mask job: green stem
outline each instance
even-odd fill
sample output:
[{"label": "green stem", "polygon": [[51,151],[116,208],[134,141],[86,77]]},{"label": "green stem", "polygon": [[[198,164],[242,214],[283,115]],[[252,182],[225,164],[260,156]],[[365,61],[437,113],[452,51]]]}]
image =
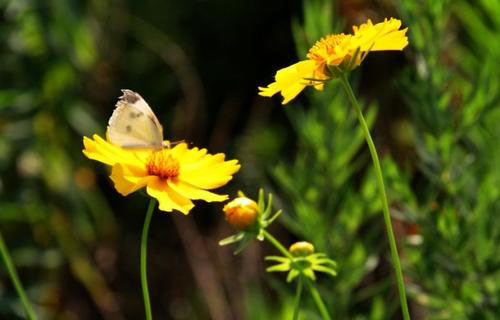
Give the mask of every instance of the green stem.
[{"label": "green stem", "polygon": [[274,246],[285,256],[293,261],[294,259],[293,255],[275,238],[266,230],[263,230],[264,238],[267,240]]},{"label": "green stem", "polygon": [[302,277],[301,275],[298,279],[298,281],[295,298],[294,301],[294,307],[293,320],[297,320],[298,318],[299,313],[300,309],[300,302],[302,293],[303,283]]},{"label": "green stem", "polygon": [[140,270],[141,274],[141,282],[143,294],[145,308],[146,318],[148,320],[152,320],[152,316],[150,300],[148,287],[147,276],[147,243],[149,228],[156,201],[155,199],[151,198],[148,209],[146,215],[142,233],[141,244]]},{"label": "green stem", "polygon": [[37,318],[32,306],[28,299],[17,273],[1,233],[0,234],[0,252],[8,273],[11,279],[20,298],[29,320],[36,320]]},{"label": "green stem", "polygon": [[399,256],[389,210],[382,172],[376,148],[372,139],[361,109],[358,103],[351,87],[344,73],[340,73],[340,80],[346,92],[349,99],[355,110],[369,148],[376,174],[377,181],[383,208],[383,212],[387,235],[390,247],[392,262],[395,270],[402,312],[404,320],[409,320],[410,318],[407,301],[403,275]]},{"label": "green stem", "polygon": [[[305,279],[308,287],[321,315],[324,320],[332,320],[323,301],[318,291],[315,286],[310,283]],[[293,255],[275,238],[266,230],[263,230],[263,234],[265,239],[267,240],[277,249],[285,256],[290,259],[293,263],[294,259]]]},{"label": "green stem", "polygon": [[316,305],[320,313],[323,320],[331,320],[331,318],[323,301],[315,285],[311,284],[311,282],[306,279],[306,283]]}]

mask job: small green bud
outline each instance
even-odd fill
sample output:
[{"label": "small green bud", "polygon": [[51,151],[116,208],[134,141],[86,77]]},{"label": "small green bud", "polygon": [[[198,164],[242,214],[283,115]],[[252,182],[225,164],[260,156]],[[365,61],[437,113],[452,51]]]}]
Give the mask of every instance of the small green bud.
[{"label": "small green bud", "polygon": [[314,248],[313,244],[310,243],[305,241],[299,241],[301,242],[296,242],[289,247],[289,250],[292,255],[297,256],[306,256],[311,254],[314,253]]}]

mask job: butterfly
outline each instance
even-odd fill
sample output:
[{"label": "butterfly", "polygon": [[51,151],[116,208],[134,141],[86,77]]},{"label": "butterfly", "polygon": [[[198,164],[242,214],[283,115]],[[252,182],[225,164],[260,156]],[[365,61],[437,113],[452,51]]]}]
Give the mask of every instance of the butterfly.
[{"label": "butterfly", "polygon": [[108,136],[111,143],[124,148],[145,148],[160,149],[170,146],[163,143],[163,128],[152,110],[143,98],[137,93],[131,90],[123,89],[123,95],[119,97],[114,111],[108,123]]}]

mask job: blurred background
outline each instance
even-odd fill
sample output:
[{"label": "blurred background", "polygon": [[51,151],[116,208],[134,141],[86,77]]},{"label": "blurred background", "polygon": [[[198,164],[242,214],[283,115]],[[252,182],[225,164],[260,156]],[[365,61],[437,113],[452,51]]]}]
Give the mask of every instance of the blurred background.
[{"label": "blurred background", "polygon": [[[337,278],[319,277],[318,285],[334,319],[399,319],[399,305],[371,161],[355,116],[337,81],[328,83],[323,93],[310,89],[284,108],[279,98],[268,99],[257,96],[257,87],[271,83],[275,71],[304,58],[310,45],[326,34],[349,31],[369,18],[378,23],[386,17],[398,17],[409,30],[410,45],[402,52],[372,53],[350,79],[364,108],[382,159],[409,296],[412,319],[500,319],[500,89],[500,2],[496,0],[423,0],[193,1],[70,1],[0,0],[0,228],[28,293],[41,319],[143,319],[144,315],[139,274],[140,235],[148,199],[138,192],[125,198],[114,190],[106,167],[82,156],[82,137],[104,132],[121,88],[136,90],[147,100],[163,124],[167,140],[186,140],[213,153],[221,152],[242,162],[242,169],[222,191],[234,196],[238,189],[255,198],[259,187],[275,194],[275,206],[285,212],[270,231],[286,245],[300,239],[308,240],[339,263]],[[218,241],[234,232],[225,222],[221,210],[223,205],[199,202],[189,215],[155,212],[149,238],[148,272],[153,311],[156,319],[291,319],[294,289],[281,274],[266,274],[263,256],[277,253],[265,243],[255,243],[235,257],[230,247],[218,247]],[[23,309],[2,264],[0,271],[0,319],[23,319]],[[301,319],[320,319],[311,300],[305,294]]]}]

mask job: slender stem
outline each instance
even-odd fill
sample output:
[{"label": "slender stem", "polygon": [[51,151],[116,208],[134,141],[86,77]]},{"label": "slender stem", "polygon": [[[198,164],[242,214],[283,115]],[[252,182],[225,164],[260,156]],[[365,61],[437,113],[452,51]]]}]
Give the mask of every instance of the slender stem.
[{"label": "slender stem", "polygon": [[29,320],[36,320],[37,317],[21,283],[16,270],[13,263],[1,233],[0,234],[0,252],[8,273],[11,279],[20,298]]},{"label": "slender stem", "polygon": [[146,215],[142,233],[141,244],[140,273],[141,271],[141,282],[143,294],[145,308],[146,318],[148,320],[152,320],[152,316],[150,300],[148,287],[147,276],[147,243],[149,228],[156,201],[155,199],[151,198],[148,209]]},{"label": "slender stem", "polygon": [[392,262],[395,270],[402,312],[404,320],[409,320],[410,318],[407,301],[403,275],[397,247],[394,233],[392,225],[382,172],[376,148],[372,139],[361,109],[358,103],[351,87],[344,73],[340,73],[340,80],[346,92],[349,99],[355,110],[364,134],[366,142],[368,145],[374,166],[383,209],[383,212],[387,235],[390,247]]},{"label": "slender stem", "polygon": [[303,287],[303,283],[302,276],[300,276],[299,278],[298,276],[298,281],[295,298],[294,301],[294,307],[293,320],[297,320],[298,318],[299,313],[300,309],[300,303],[302,292]]},{"label": "slender stem", "polygon": [[285,256],[293,261],[294,258],[292,254],[275,238],[266,230],[263,230],[264,238],[266,239],[274,246]]},{"label": "slender stem", "polygon": [[323,320],[331,320],[331,318],[325,305],[315,285],[313,285],[309,280],[308,282],[306,278],[306,284],[320,313]]}]

